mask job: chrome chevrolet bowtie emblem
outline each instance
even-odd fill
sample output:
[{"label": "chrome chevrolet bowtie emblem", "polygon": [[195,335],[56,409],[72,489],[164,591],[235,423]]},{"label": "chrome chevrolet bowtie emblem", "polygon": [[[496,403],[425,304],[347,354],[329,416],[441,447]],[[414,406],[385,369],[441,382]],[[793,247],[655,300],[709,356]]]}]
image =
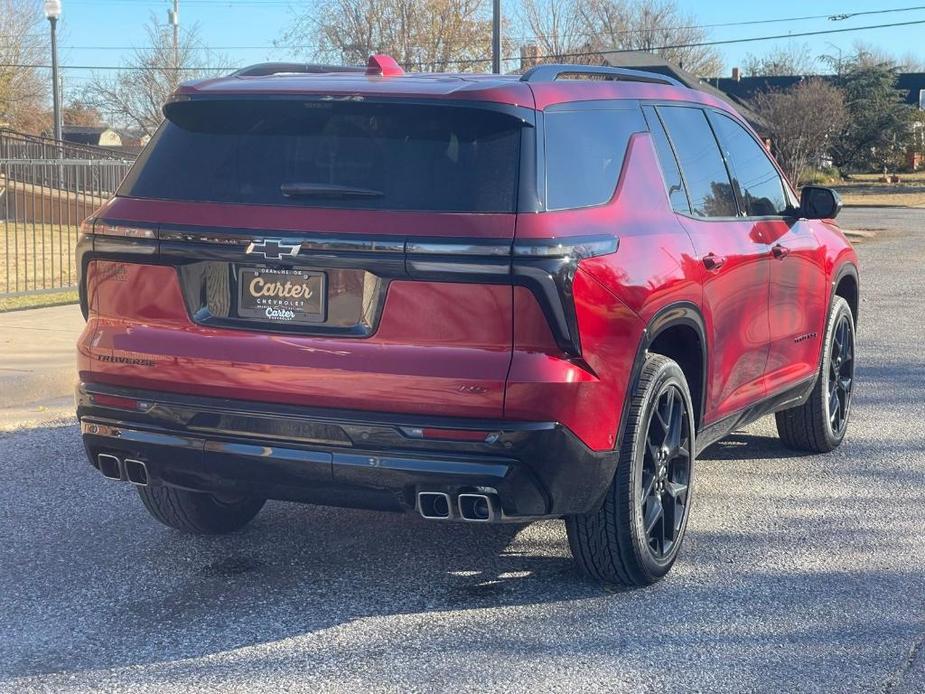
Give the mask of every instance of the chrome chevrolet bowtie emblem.
[{"label": "chrome chevrolet bowtie emblem", "polygon": [[259,255],[270,260],[280,260],[286,257],[291,257],[295,256],[300,252],[301,244],[297,243],[286,243],[280,240],[272,239],[265,239],[252,241],[245,250],[247,254]]}]

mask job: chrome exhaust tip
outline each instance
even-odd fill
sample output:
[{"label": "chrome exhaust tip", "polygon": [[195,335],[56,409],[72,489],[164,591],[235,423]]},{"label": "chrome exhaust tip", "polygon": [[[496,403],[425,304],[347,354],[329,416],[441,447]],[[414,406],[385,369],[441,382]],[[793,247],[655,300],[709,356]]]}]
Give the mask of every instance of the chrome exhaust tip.
[{"label": "chrome exhaust tip", "polygon": [[442,492],[418,492],[417,498],[418,504],[418,509],[421,516],[426,519],[445,520],[450,518],[451,512],[451,504],[449,495]]},{"label": "chrome exhaust tip", "polygon": [[497,497],[491,494],[471,493],[461,493],[458,497],[458,504],[459,514],[464,520],[474,522],[489,522],[498,520],[500,517],[500,510]]},{"label": "chrome exhaust tip", "polygon": [[124,479],[121,461],[117,456],[110,454],[104,454],[102,453],[97,455],[97,466],[102,475],[109,479],[120,481]]},{"label": "chrome exhaust tip", "polygon": [[126,477],[129,482],[137,486],[148,486],[148,471],[145,463],[139,460],[131,459],[125,459],[123,464]]}]

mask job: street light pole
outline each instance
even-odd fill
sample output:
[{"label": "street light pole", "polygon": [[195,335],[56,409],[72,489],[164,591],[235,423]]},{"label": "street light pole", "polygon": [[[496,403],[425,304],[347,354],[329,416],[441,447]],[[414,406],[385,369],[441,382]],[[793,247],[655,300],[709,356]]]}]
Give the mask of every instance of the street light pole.
[{"label": "street light pole", "polygon": [[493,0],[492,23],[492,72],[495,74],[501,74],[501,0]]},{"label": "street light pole", "polygon": [[56,26],[61,13],[61,0],[45,0],[44,5],[45,16],[49,20],[50,24],[52,79],[53,109],[53,125],[54,137],[57,142],[62,142],[62,117],[60,99],[60,88],[56,34]]}]

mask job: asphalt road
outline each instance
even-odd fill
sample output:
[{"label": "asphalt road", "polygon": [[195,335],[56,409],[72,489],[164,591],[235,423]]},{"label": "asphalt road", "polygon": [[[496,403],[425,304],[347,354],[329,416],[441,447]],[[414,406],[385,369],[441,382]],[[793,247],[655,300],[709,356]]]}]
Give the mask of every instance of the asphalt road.
[{"label": "asphalt road", "polygon": [[848,692],[924,692],[925,688],[925,324],[925,210],[846,210],[842,219],[845,227],[890,229],[860,246],[863,277],[858,383],[849,440],[836,452],[822,456],[795,456],[779,446],[771,420],[764,420],[707,451],[698,464],[693,514],[681,560],[666,581],[645,590],[611,593],[578,578],[571,567],[562,522],[543,522],[524,528],[433,524],[411,517],[271,503],[246,531],[226,538],[189,538],[150,521],[130,486],[106,481],[86,464],[74,424],[33,428],[0,438],[0,691],[111,691],[530,690]]}]

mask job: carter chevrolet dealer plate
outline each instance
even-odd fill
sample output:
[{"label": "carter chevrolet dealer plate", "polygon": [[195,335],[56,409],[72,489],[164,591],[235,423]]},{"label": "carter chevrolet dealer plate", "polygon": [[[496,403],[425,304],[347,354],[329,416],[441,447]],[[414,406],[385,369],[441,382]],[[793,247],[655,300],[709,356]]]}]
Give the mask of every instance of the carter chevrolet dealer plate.
[{"label": "carter chevrolet dealer plate", "polygon": [[239,317],[292,324],[324,322],[326,285],[324,273],[293,269],[282,269],[250,267],[239,267],[238,272],[238,303],[237,312]]}]

